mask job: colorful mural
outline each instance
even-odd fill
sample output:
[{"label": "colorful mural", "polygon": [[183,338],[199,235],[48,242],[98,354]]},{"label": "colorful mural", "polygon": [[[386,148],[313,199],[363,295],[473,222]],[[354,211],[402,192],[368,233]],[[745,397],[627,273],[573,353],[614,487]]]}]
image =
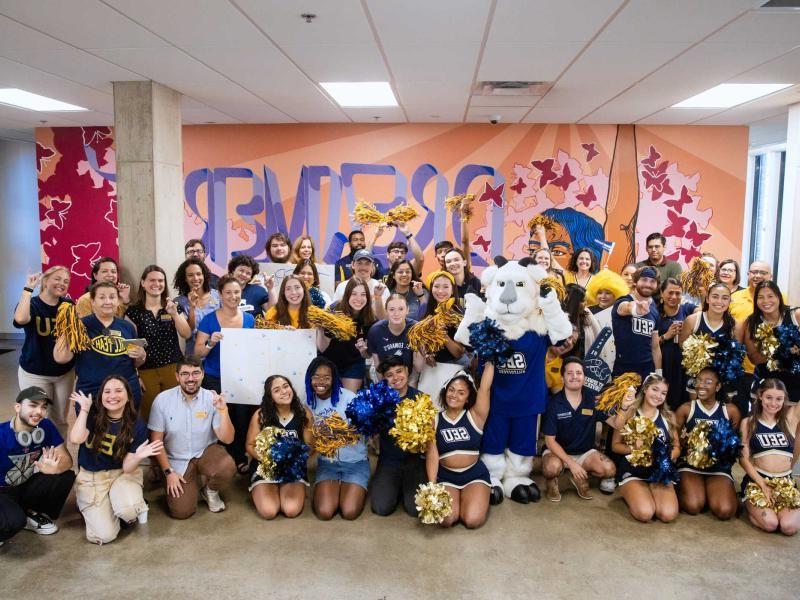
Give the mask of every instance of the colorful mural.
[{"label": "colorful mural", "polygon": [[[264,242],[275,231],[285,231],[293,238],[305,232],[317,240],[317,255],[330,264],[342,254],[351,225],[350,216],[357,200],[366,199],[384,210],[405,202],[420,214],[410,226],[433,266],[433,244],[440,239],[458,239],[459,218],[447,213],[443,203],[450,194],[471,193],[476,195],[470,233],[474,265],[481,267],[497,254],[518,258],[527,255],[530,219],[543,212],[560,224],[550,235],[558,260],[565,265],[572,250],[586,245],[598,253],[614,243],[611,266],[619,268],[628,260],[645,258],[644,236],[661,230],[667,238],[667,254],[685,265],[703,249],[721,256],[740,256],[747,150],[746,127],[430,124],[326,124],[322,125],[221,125],[184,127],[185,238],[202,237],[210,251],[209,266],[220,273],[233,253],[246,253],[265,261]],[[43,264],[71,264],[76,288],[85,286],[88,261],[104,254],[116,255],[114,156],[110,130],[106,128],[38,129],[39,166]]]}]

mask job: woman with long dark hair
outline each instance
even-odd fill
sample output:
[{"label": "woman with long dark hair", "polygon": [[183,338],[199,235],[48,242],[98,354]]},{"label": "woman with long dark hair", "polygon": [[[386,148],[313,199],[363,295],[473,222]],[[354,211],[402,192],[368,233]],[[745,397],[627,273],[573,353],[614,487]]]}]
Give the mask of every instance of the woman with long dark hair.
[{"label": "woman with long dark hair", "polygon": [[310,297],[303,280],[297,275],[292,274],[287,276],[282,280],[276,305],[267,310],[264,317],[267,321],[271,321],[286,327],[297,329],[307,329],[311,327],[308,321],[308,309],[311,302]]},{"label": "woman with long dark hair", "polygon": [[189,339],[192,334],[192,329],[187,321],[182,307],[168,298],[166,274],[162,268],[156,265],[150,265],[142,272],[137,298],[126,311],[126,318],[136,326],[139,337],[147,341],[147,359],[139,368],[139,374],[142,384],[142,400],[139,411],[144,421],[149,418],[150,408],[155,397],[164,390],[175,387],[175,368],[177,363],[183,356],[178,338]]},{"label": "woman with long dark hair", "polygon": [[354,275],[345,285],[344,294],[341,302],[334,306],[341,312],[352,319],[356,323],[357,333],[352,339],[345,341],[336,338],[321,328],[317,328],[317,346],[322,355],[329,359],[336,365],[344,387],[353,392],[357,391],[363,383],[366,371],[365,361],[368,356],[367,333],[376,320],[372,310],[372,305],[368,283]]},{"label": "woman with long dark hair", "polygon": [[212,274],[204,262],[197,258],[189,258],[182,263],[176,271],[173,281],[173,287],[180,294],[173,300],[181,306],[187,317],[188,324],[192,330],[192,334],[185,342],[185,354],[189,356],[193,355],[195,341],[198,325],[206,315],[220,307],[220,300],[218,291],[212,288]]},{"label": "woman with long dark hair", "polygon": [[[313,495],[313,505],[315,514],[322,520],[331,520],[338,511],[344,520],[355,520],[363,510],[367,494],[370,471],[365,440],[362,435],[356,443],[339,449],[334,457],[319,456]],[[348,422],[345,410],[349,403],[356,395],[342,386],[335,364],[324,357],[318,357],[310,363],[306,373],[306,401],[316,419],[321,419],[336,414]]]},{"label": "woman with long dark hair", "polygon": [[[463,313],[459,302],[460,298],[454,276],[448,271],[435,271],[429,275],[427,281],[430,292],[430,298],[425,311],[424,317],[432,316],[440,305],[444,305],[458,313]],[[435,353],[422,352],[422,358],[430,366],[434,366],[438,363],[460,363],[465,362],[465,349],[463,345],[453,339],[458,326],[449,326],[446,332],[447,338],[444,348]]]},{"label": "woman with long dark hair", "polygon": [[568,266],[563,275],[566,284],[574,283],[584,288],[588,285],[592,277],[598,270],[598,263],[596,255],[588,247],[583,247],[574,252],[571,257]]},{"label": "woman with long dark hair", "polygon": [[331,298],[327,293],[320,288],[320,277],[315,263],[310,260],[300,260],[294,269],[293,274],[298,276],[304,283],[309,293],[311,304],[319,308],[325,308],[331,304]]},{"label": "woman with long dark hair", "polygon": [[586,289],[577,284],[571,283],[566,285],[566,296],[562,306],[563,310],[567,314],[577,336],[573,343],[572,349],[562,355],[562,357],[572,356],[583,359],[599,333],[601,328],[594,316],[585,306]]},{"label": "woman with long dark hair", "polygon": [[468,262],[463,251],[457,248],[453,248],[447,252],[444,258],[445,268],[454,277],[454,284],[457,291],[458,304],[463,308],[464,303],[464,299],[467,293],[472,293],[482,297],[480,280],[470,272]]},{"label": "woman with long dark hair", "polygon": [[256,509],[261,518],[272,520],[280,513],[289,518],[297,517],[303,510],[305,498],[305,488],[308,484],[306,475],[299,481],[280,483],[263,478],[257,472],[259,457],[255,450],[256,437],[266,427],[275,427],[284,430],[288,436],[294,437],[310,446],[312,442],[311,424],[312,418],[310,411],[303,406],[290,381],[282,375],[274,375],[267,378],[260,407],[252,416],[247,434],[246,446],[247,452],[252,458],[250,469],[250,484],[249,489]]},{"label": "woman with long dark hair", "polygon": [[148,508],[143,496],[143,474],[139,466],[142,460],[160,453],[164,447],[161,441],[148,442],[147,426],[138,417],[132,401],[131,389],[126,379],[117,375],[110,375],[101,383],[97,396],[93,398],[81,392],[73,393],[71,399],[79,413],[69,433],[69,442],[79,446],[78,455],[79,472],[76,479],[76,500],[86,524],[86,537],[91,542],[99,544],[111,543],[117,537],[122,523],[146,522]]},{"label": "woman with long dark hair", "polygon": [[[663,374],[669,385],[667,403],[671,410],[676,410],[685,402],[689,400],[686,388],[686,374],[682,364],[682,346],[680,339],[684,324],[700,308],[694,304],[681,301],[683,293],[683,289],[679,280],[669,277],[660,285],[659,317],[656,323],[662,355],[662,364]],[[690,324],[687,328],[695,326]]]},{"label": "woman with long dark hair", "polygon": [[389,291],[394,294],[398,294],[405,297],[408,305],[408,317],[414,320],[419,320],[422,316],[425,306],[428,302],[429,294],[423,283],[416,274],[411,261],[404,259],[400,259],[392,265],[386,278],[386,284]]}]

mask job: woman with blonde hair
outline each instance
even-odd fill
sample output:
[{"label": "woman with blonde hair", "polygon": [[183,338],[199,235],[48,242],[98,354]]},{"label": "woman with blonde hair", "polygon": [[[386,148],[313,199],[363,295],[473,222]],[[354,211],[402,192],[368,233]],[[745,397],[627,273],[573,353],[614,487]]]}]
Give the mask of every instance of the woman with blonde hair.
[{"label": "woman with blonde hair", "polygon": [[[41,387],[53,401],[53,408],[48,414],[63,437],[66,433],[68,400],[74,386],[75,375],[72,361],[61,364],[54,360],[53,355],[55,344],[54,328],[59,306],[65,302],[72,302],[66,297],[70,281],[70,271],[64,266],[56,265],[41,273],[29,274],[13,314],[13,324],[15,328],[23,329],[25,337],[19,360],[18,377],[20,390],[33,386]],[[34,297],[34,289],[40,285],[40,293]]]},{"label": "woman with blonde hair", "polygon": [[310,236],[306,235],[297,238],[293,243],[290,257],[293,264],[300,264],[307,260],[316,263],[315,248],[313,240]]}]

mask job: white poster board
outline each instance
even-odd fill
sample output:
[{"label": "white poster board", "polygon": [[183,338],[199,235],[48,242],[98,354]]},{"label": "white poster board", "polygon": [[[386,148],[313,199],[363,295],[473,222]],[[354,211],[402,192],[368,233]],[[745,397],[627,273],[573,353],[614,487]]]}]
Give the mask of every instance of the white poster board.
[{"label": "white poster board", "polygon": [[442,386],[457,372],[465,368],[461,365],[446,363],[439,363],[434,367],[426,366],[421,373],[417,387],[421,391],[429,395],[435,406],[440,409],[443,408],[439,402],[439,397]]},{"label": "white poster board", "polygon": [[222,390],[227,402],[241,404],[260,405],[264,390],[264,383],[269,376],[279,374],[288,378],[301,400],[305,403],[305,375],[308,366],[317,355],[315,330],[277,330],[226,328],[221,330],[224,337],[220,347],[221,357]]},{"label": "white poster board", "polygon": [[[273,263],[259,263],[259,271],[267,276],[273,275],[275,279],[275,291],[279,290],[281,283],[285,277],[293,273],[296,265],[292,263]],[[335,288],[334,265],[323,264],[315,263],[320,279],[320,289],[325,292],[332,298],[334,294]]]}]

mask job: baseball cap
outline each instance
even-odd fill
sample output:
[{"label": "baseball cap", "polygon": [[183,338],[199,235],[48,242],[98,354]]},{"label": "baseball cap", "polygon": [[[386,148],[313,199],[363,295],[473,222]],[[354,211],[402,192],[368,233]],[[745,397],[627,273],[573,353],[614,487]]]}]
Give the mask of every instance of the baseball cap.
[{"label": "baseball cap", "polygon": [[361,250],[356,251],[352,258],[353,262],[362,259],[367,259],[375,263],[375,258],[372,253],[368,250],[364,249],[359,249]]},{"label": "baseball cap", "polygon": [[36,401],[43,400],[47,401],[47,403],[52,404],[52,400],[43,389],[37,386],[31,386],[19,392],[16,399],[16,403],[20,403],[26,400]]},{"label": "baseball cap", "polygon": [[640,278],[644,277],[658,280],[658,275],[657,270],[649,266],[642,269],[640,273]]}]

